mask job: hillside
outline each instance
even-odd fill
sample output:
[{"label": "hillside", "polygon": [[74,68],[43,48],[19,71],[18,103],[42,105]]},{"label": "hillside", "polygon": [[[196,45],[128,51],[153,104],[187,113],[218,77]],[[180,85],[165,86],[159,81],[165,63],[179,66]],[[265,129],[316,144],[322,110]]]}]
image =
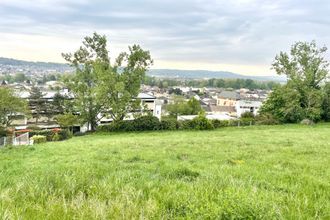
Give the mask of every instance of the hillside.
[{"label": "hillside", "polygon": [[165,69],[151,69],[148,74],[151,76],[166,78],[174,78],[195,79],[202,79],[206,78],[208,79],[213,78],[234,79],[250,79],[260,81],[272,81],[285,82],[287,78],[280,76],[265,76],[243,75],[235,73],[224,71],[219,71],[197,70],[185,70]]},{"label": "hillside", "polygon": [[[254,75],[249,76],[223,71],[218,71],[196,70],[187,70],[165,69],[152,69],[147,72],[147,75],[152,76],[164,78],[172,78],[195,79],[213,78],[236,79],[250,79],[262,81],[279,81],[284,82],[285,78],[277,76],[252,76]],[[29,66],[34,68],[45,69],[45,70],[50,69],[58,69],[62,70],[73,71],[73,69],[66,64],[62,63],[40,62],[33,62],[13,59],[0,57],[0,65],[7,65],[20,67],[23,66]]]},{"label": "hillside", "polygon": [[328,219],[330,215],[330,145],[330,123],[315,126],[287,125],[283,126],[235,127],[203,132],[191,131],[131,133],[115,134],[97,134],[81,137],[76,137],[68,141],[48,143],[29,147],[0,149],[0,219],[179,219]]}]

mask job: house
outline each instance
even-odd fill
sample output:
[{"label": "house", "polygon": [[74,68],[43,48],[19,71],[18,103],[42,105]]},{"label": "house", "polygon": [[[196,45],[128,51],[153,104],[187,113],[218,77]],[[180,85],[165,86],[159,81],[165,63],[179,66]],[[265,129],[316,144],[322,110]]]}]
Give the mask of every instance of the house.
[{"label": "house", "polygon": [[232,106],[232,107],[236,106],[237,99],[238,101],[240,97],[239,94],[235,91],[221,91],[217,98],[217,106]]},{"label": "house", "polygon": [[254,114],[255,115],[257,115],[259,110],[262,105],[262,102],[259,100],[238,100],[236,103],[236,107],[237,117],[240,117],[242,114],[246,112],[250,112]]}]

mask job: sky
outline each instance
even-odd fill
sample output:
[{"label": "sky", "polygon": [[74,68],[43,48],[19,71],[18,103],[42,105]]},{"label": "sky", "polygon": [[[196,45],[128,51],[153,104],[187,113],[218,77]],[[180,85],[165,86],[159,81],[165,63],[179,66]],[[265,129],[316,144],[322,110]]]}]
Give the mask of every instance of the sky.
[{"label": "sky", "polygon": [[140,44],[145,50],[149,50],[154,60],[153,68],[215,70],[229,71],[247,75],[274,75],[271,64],[275,56],[281,51],[288,51],[294,42],[315,40],[319,46],[330,45],[330,1],[326,0],[191,0],[49,0],[0,0],[0,57],[7,57],[32,61],[65,62],[61,56],[61,52],[72,52],[80,47],[83,37],[96,32],[107,36],[110,55],[113,59],[122,51],[126,51],[129,45]]}]

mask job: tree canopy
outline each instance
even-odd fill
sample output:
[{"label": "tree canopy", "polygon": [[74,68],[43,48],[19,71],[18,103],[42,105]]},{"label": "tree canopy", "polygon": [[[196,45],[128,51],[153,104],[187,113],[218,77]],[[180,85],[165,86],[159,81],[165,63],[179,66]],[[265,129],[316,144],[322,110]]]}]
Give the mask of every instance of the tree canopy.
[{"label": "tree canopy", "polygon": [[325,87],[325,83],[329,76],[329,62],[325,58],[325,54],[327,50],[325,46],[318,48],[315,41],[310,42],[296,42],[291,48],[290,53],[281,52],[280,54],[276,56],[272,66],[278,75],[286,75],[288,80],[286,85],[275,88],[273,92],[263,106],[260,113],[270,113],[279,120],[283,122],[298,122],[306,118],[314,121],[325,120],[325,116],[329,110],[325,106],[327,105],[324,100],[326,96]]},{"label": "tree canopy", "polygon": [[22,99],[15,95],[13,91],[9,88],[5,87],[0,87],[0,125],[2,126],[9,127],[12,122],[15,116],[19,113],[27,114],[28,110],[26,101]]},{"label": "tree canopy", "polygon": [[152,63],[152,60],[149,51],[145,51],[138,45],[131,46],[128,53],[124,52],[119,55],[112,66],[107,48],[107,38],[94,32],[93,36],[84,38],[83,45],[75,53],[62,54],[65,59],[76,69],[76,72],[66,83],[73,93],[75,98],[75,107],[80,114],[84,122],[88,123],[91,130],[95,130],[97,124],[101,117],[108,115],[112,117],[115,121],[122,120],[129,111],[140,107],[139,101],[137,97],[140,87],[146,71]]}]

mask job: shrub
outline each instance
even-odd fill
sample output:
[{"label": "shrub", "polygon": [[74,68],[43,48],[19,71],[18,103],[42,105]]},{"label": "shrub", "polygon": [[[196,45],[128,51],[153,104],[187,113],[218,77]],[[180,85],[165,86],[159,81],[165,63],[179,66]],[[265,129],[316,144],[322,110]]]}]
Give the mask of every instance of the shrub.
[{"label": "shrub", "polygon": [[134,125],[135,131],[140,131],[155,130],[159,130],[160,128],[160,122],[158,118],[154,116],[143,116],[134,120]]},{"label": "shrub", "polygon": [[261,125],[275,125],[280,123],[279,120],[276,119],[273,115],[268,113],[266,113],[256,116],[255,121],[256,119],[256,124]]},{"label": "shrub", "polygon": [[52,141],[52,140],[54,133],[50,130],[31,130],[33,131],[29,131],[29,137],[34,137],[32,136],[39,135],[46,136],[47,141]]},{"label": "shrub", "polygon": [[227,127],[229,126],[229,121],[227,120],[220,120],[214,119],[216,120],[211,120],[211,122],[214,128]]},{"label": "shrub", "polygon": [[55,133],[52,138],[52,141],[60,141],[60,135],[57,133]]},{"label": "shrub", "polygon": [[163,130],[176,130],[178,128],[178,124],[176,119],[163,119],[160,123],[160,129]]},{"label": "shrub", "polygon": [[63,129],[57,133],[59,136],[60,137],[59,140],[64,140],[68,139],[72,137],[72,135],[70,131],[66,129]]},{"label": "shrub", "polygon": [[255,115],[251,112],[246,112],[242,113],[240,118],[247,118],[251,119],[255,118]]},{"label": "shrub", "polygon": [[205,115],[206,114],[200,113],[197,117],[192,120],[191,121],[190,127],[191,125],[193,129],[200,130],[209,130],[214,129],[213,125],[210,120],[207,119]]},{"label": "shrub", "polygon": [[194,122],[193,124],[192,120],[183,120],[185,121],[180,121],[179,124],[179,129],[184,129],[182,130],[189,129],[194,129]]},{"label": "shrub", "polygon": [[248,118],[241,118],[239,121],[241,126],[247,126],[255,124],[254,123],[254,118],[250,118],[246,117]]},{"label": "shrub", "polygon": [[32,139],[34,144],[38,144],[47,142],[46,136],[40,135],[33,135],[35,136],[31,137],[31,141]]},{"label": "shrub", "polygon": [[3,137],[7,136],[7,130],[3,127],[0,126],[0,138]]}]

